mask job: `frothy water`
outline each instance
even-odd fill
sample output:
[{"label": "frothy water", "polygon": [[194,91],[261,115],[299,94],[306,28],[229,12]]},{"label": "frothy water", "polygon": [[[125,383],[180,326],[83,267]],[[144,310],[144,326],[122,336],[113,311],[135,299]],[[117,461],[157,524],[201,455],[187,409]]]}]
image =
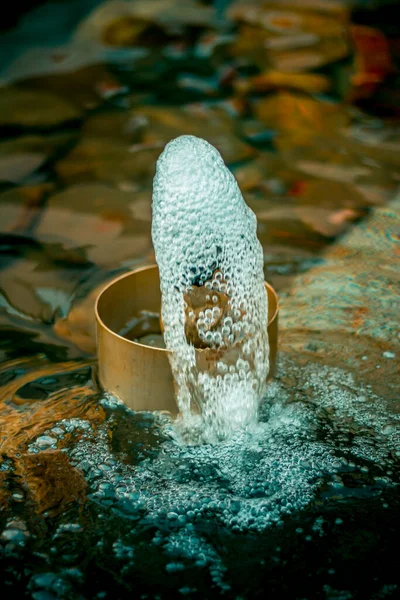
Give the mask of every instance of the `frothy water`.
[{"label": "frothy water", "polygon": [[[335,527],[340,528],[344,516],[338,508],[346,503],[375,499],[385,508],[385,496],[398,484],[393,474],[399,461],[400,423],[399,415],[392,411],[386,401],[372,393],[368,386],[360,386],[349,372],[313,364],[300,367],[284,358],[280,371],[290,374],[290,382],[281,376],[268,387],[267,395],[260,408],[260,422],[247,429],[235,431],[229,439],[214,445],[181,445],[169,416],[146,413],[133,414],[113,397],[103,399],[102,404],[109,417],[93,436],[89,422],[82,419],[65,419],[44,434],[53,439],[55,446],[65,436],[77,436],[77,442],[67,450],[71,460],[84,475],[89,488],[89,497],[99,508],[131,523],[128,533],[121,531],[112,548],[112,555],[122,561],[128,571],[140,561],[143,536],[149,546],[161,556],[166,574],[182,574],[197,569],[208,574],[217,590],[228,591],[230,586],[224,551],[219,548],[219,536],[260,534],[271,535],[291,519],[295,522],[303,514],[304,521],[295,534],[312,543],[325,534],[326,507],[332,502]],[[120,429],[126,419],[127,436],[132,443],[129,451]],[[29,452],[40,452],[43,439],[38,439],[29,446]],[[115,434],[110,436],[110,427],[115,420]],[[136,439],[131,440],[133,420]]]},{"label": "frothy water", "polygon": [[176,385],[177,400],[183,420],[183,431],[193,440],[213,441],[226,438],[233,432],[256,422],[259,402],[265,393],[269,364],[269,353],[267,329],[268,303],[264,282],[262,249],[256,234],[256,217],[246,204],[235,180],[216,149],[204,140],[191,136],[181,136],[168,144],[159,159],[154,181],[152,235],[160,275],[162,298],[162,315],[166,347],[171,351],[171,365]]}]

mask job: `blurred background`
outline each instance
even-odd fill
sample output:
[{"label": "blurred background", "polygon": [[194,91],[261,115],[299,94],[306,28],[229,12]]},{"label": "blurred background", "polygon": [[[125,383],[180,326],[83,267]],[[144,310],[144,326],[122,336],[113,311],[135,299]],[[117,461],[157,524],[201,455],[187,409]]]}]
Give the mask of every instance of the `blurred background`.
[{"label": "blurred background", "polygon": [[252,1],[148,0],[122,1],[68,0],[48,3],[31,0],[13,4],[2,23],[0,70],[0,227],[5,239],[0,284],[5,314],[35,327],[47,324],[46,335],[54,335],[88,353],[94,352],[92,315],[73,310],[82,297],[116,272],[153,259],[150,232],[151,188],[156,159],[167,141],[185,132],[201,136],[216,146],[235,175],[249,205],[257,213],[260,239],[265,249],[266,277],[283,293],[293,277],[318,262],[321,251],[373,207],[387,203],[398,184],[399,44],[395,2],[343,2],[334,0]]}]

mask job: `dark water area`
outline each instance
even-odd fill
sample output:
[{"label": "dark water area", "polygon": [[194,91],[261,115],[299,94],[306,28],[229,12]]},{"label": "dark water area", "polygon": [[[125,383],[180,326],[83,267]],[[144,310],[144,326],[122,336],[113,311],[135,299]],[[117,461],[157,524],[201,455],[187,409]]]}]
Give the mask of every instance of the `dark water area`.
[{"label": "dark water area", "polygon": [[[400,179],[400,42],[395,3],[283,0],[279,2],[214,2],[162,0],[107,2],[66,1],[15,6],[1,26],[0,61],[0,598],[66,599],[187,598],[378,600],[400,597],[398,550],[400,517],[399,280],[400,205],[396,196]],[[155,261],[151,241],[151,191],[156,159],[169,139],[187,133],[202,136],[218,148],[258,219],[258,234],[264,250],[265,276],[280,295],[280,359],[277,377],[270,383],[257,426],[217,445],[183,446],[168,414],[134,413],[99,388],[97,380],[94,302],[100,290],[116,275]],[[130,323],[130,337],[147,332],[140,315]]]}]

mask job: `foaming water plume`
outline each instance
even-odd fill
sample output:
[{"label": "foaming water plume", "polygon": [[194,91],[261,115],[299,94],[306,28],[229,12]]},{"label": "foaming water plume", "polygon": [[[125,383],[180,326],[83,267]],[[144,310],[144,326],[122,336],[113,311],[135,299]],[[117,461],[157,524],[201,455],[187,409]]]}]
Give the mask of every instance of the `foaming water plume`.
[{"label": "foaming water plume", "polygon": [[256,234],[256,217],[246,204],[235,180],[216,149],[204,140],[191,136],[181,136],[168,144],[159,159],[154,181],[152,235],[160,275],[162,298],[162,315],[166,347],[171,351],[171,366],[176,385],[177,400],[182,419],[182,435],[187,440],[212,442],[227,438],[237,429],[246,428],[257,420],[259,402],[265,393],[269,364],[269,350],[267,329],[268,303],[264,282],[262,249]]}]

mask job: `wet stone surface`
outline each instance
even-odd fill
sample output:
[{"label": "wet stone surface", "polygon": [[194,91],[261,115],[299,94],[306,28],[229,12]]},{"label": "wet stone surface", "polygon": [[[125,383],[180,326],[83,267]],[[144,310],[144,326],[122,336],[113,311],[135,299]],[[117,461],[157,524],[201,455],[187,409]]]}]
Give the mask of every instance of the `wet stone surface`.
[{"label": "wet stone surface", "polygon": [[[371,10],[335,1],[227,2],[165,1],[105,2],[44,3],[2,36],[8,54],[0,61],[0,596],[49,600],[128,598],[270,598],[346,600],[387,599],[399,597],[398,561],[400,452],[399,201],[395,199],[400,177],[399,132],[398,37],[390,7]],[[94,303],[101,288],[115,276],[155,260],[151,242],[151,188],[156,160],[170,138],[183,134],[200,135],[216,146],[237,178],[246,201],[258,217],[258,236],[263,247],[265,277],[280,295],[280,354],[277,377],[269,384],[258,425],[216,445],[183,446],[168,414],[133,413],[97,387]]]}]

